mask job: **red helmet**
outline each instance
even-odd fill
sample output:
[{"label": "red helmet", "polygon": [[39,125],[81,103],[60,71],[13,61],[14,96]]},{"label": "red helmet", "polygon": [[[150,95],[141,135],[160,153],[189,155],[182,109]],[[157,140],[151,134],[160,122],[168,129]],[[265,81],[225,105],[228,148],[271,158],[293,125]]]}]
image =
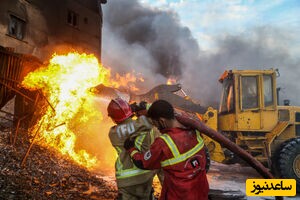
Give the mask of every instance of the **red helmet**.
[{"label": "red helmet", "polygon": [[107,108],[108,116],[109,116],[117,123],[119,123],[132,116],[133,114],[132,110],[131,110],[130,106],[127,102],[120,98],[116,98],[116,99],[111,100]]}]

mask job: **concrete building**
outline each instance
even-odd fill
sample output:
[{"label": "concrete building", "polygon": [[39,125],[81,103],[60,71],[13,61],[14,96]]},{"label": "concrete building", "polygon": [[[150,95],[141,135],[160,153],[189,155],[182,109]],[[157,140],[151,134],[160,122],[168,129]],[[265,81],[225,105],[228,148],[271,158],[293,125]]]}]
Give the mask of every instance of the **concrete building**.
[{"label": "concrete building", "polygon": [[102,13],[101,4],[106,3],[106,0],[0,0],[0,98],[0,111],[3,106],[15,96],[15,106],[14,121],[33,113],[34,103],[32,99],[36,99],[37,95],[22,88],[18,87],[18,85],[28,72],[32,71],[41,66],[41,62],[48,61],[53,53],[66,53],[72,51],[83,53],[93,54],[101,60],[101,49]]},{"label": "concrete building", "polygon": [[102,13],[101,4],[106,3],[106,0],[0,0],[0,46],[11,48],[15,53],[34,55],[42,61],[48,60],[54,52],[59,53],[65,53],[74,50],[79,52],[92,53],[101,59],[101,40],[102,18]]}]

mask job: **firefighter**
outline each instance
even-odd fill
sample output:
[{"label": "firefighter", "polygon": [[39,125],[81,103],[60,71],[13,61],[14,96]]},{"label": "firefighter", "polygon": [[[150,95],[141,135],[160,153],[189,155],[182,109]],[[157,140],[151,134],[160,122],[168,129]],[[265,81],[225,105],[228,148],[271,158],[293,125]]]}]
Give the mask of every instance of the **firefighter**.
[{"label": "firefighter", "polygon": [[185,127],[177,121],[174,114],[174,110],[171,104],[163,100],[156,100],[151,106],[148,111],[148,115],[152,120],[153,124],[161,131],[162,135],[155,139],[149,150],[144,153],[141,152],[135,147],[132,139],[127,139],[124,144],[124,147],[130,154],[133,161],[136,166],[142,169],[157,169],[162,168],[164,173],[164,180],[161,193],[160,200],[177,200],[181,199],[190,200],[207,200],[209,188],[205,169],[206,163],[206,159],[203,140],[199,133]]},{"label": "firefighter", "polygon": [[112,145],[117,150],[118,156],[115,165],[115,172],[118,191],[118,200],[147,200],[152,198],[152,183],[155,172],[148,170],[143,170],[136,167],[132,162],[130,156],[123,147],[126,138],[135,138],[133,145],[140,151],[144,151],[149,149],[154,140],[155,134],[159,133],[158,129],[153,129],[153,127],[145,116],[140,116],[135,120],[132,119],[133,113],[128,103],[120,98],[112,99],[107,108],[108,116],[117,124],[111,128],[109,132],[109,137]]}]

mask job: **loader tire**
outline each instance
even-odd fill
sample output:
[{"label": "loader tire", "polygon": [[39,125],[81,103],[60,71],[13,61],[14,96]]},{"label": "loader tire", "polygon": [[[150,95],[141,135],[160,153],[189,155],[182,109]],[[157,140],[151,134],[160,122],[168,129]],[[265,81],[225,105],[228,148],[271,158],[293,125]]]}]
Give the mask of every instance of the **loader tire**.
[{"label": "loader tire", "polygon": [[284,178],[296,179],[297,187],[297,193],[300,193],[300,138],[293,138],[295,139],[291,139],[285,146],[284,145],[280,151],[278,158],[278,163],[277,161],[279,172],[281,177]]},{"label": "loader tire", "polygon": [[207,147],[205,146],[204,146],[206,158],[206,167],[205,165],[206,172],[206,174],[209,170],[211,162],[210,157],[209,151]]},{"label": "loader tire", "polygon": [[279,165],[280,165],[279,161],[279,157],[280,153],[283,148],[284,147],[292,140],[295,138],[291,138],[287,140],[280,144],[280,145],[273,154],[271,158],[272,165],[271,168],[272,175],[273,173],[276,177],[280,177],[281,175],[280,176]]}]

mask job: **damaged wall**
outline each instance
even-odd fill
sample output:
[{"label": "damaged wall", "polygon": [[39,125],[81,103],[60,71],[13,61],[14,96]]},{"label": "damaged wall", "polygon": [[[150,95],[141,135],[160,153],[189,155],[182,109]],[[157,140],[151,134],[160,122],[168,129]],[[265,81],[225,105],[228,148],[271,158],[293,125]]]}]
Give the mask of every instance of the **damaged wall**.
[{"label": "damaged wall", "polygon": [[[0,108],[14,96],[15,92],[10,91],[6,92],[8,89],[6,84],[16,90],[22,90],[17,86],[16,82],[21,82],[27,73],[34,70],[41,65],[34,56],[43,62],[48,60],[54,52],[59,53],[64,53],[75,50],[79,52],[90,53],[94,53],[99,59],[101,56],[101,40],[102,16],[101,3],[105,3],[105,0],[42,0],[0,0],[0,51],[0,71],[6,73],[1,73],[1,80],[4,84],[0,84]],[[23,97],[18,94],[16,100],[16,116],[22,116],[32,109],[26,108],[25,104],[28,105]],[[19,63],[9,61],[17,59],[21,60]],[[22,89],[23,94],[27,92]],[[36,95],[32,94],[33,98]]]},{"label": "damaged wall", "polygon": [[53,52],[62,53],[72,50],[76,50],[80,52],[92,53],[100,58],[102,20],[101,7],[97,0],[51,0],[1,0],[0,5],[0,45],[6,47],[11,47],[15,49],[15,52],[25,54],[32,54],[42,60],[48,60]]}]

